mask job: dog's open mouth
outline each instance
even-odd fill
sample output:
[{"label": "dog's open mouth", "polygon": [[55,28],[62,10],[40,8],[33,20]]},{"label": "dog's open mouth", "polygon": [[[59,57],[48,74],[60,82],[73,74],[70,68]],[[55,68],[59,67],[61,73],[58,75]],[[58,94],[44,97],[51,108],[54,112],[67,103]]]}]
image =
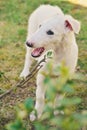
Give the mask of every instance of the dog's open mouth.
[{"label": "dog's open mouth", "polygon": [[31,52],[32,57],[37,57],[41,56],[45,49],[44,47],[38,47],[40,48],[35,48],[32,52],[32,54]]}]

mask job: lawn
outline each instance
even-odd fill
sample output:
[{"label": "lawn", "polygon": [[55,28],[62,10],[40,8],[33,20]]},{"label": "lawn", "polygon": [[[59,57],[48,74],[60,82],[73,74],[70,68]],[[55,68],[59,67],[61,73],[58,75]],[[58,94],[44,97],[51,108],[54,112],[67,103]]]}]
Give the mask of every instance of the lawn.
[{"label": "lawn", "polygon": [[[87,8],[83,7],[84,6],[75,5],[65,1],[66,0],[7,0],[0,0],[0,94],[1,94],[11,88],[12,85],[16,84],[19,80],[19,75],[23,68],[25,53],[25,48],[24,44],[26,39],[28,18],[32,11],[42,4],[47,4],[56,5],[60,6],[64,13],[69,14],[70,14],[76,18],[80,21],[81,21],[81,29],[80,34],[76,36],[77,40],[77,43],[79,47],[79,56],[78,63],[77,67],[82,74],[87,78]],[[25,86],[22,91],[19,89],[12,94],[8,96],[0,101],[0,130],[4,130],[4,125],[10,120],[14,119],[15,115],[13,108],[16,105],[20,102],[21,102],[27,97],[34,97],[35,89],[35,83],[32,83],[34,79],[32,79],[30,83],[28,88]],[[79,107],[79,109],[87,109],[87,101],[86,103],[87,97],[87,84],[79,83],[76,84],[80,87],[80,91],[77,92],[77,96],[79,94],[83,99],[82,103]]]}]

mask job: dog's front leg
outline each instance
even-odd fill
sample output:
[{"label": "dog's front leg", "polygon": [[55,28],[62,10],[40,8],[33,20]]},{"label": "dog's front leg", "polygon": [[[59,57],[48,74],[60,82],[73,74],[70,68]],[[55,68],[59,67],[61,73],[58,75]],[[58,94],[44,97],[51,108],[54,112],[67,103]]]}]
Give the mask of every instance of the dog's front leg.
[{"label": "dog's front leg", "polygon": [[30,73],[30,69],[29,71],[32,61],[31,52],[31,48],[27,47],[26,48],[26,52],[25,61],[24,68],[20,75],[20,77],[25,77]]},{"label": "dog's front leg", "polygon": [[37,111],[37,115],[39,119],[43,111],[45,100],[45,93],[46,89],[44,85],[43,86],[44,76],[43,75],[39,73],[37,77],[37,83],[36,96],[36,101],[35,108]]},{"label": "dog's front leg", "polygon": [[[36,101],[35,108],[37,112],[37,118],[41,118],[40,117],[43,111],[45,100],[45,93],[46,89],[44,85],[43,84],[44,76],[42,74],[38,73],[37,78],[37,83],[36,96]],[[32,112],[30,116],[30,120],[32,121],[36,119],[35,114],[34,116],[34,112]]]}]

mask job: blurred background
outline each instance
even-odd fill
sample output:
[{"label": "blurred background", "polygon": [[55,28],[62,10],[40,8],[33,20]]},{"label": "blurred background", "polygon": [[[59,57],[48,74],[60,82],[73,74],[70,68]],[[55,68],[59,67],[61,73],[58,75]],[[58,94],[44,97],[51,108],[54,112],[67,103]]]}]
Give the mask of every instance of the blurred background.
[{"label": "blurred background", "polygon": [[79,4],[79,5],[87,7],[87,0],[67,0],[70,2],[75,4]]}]

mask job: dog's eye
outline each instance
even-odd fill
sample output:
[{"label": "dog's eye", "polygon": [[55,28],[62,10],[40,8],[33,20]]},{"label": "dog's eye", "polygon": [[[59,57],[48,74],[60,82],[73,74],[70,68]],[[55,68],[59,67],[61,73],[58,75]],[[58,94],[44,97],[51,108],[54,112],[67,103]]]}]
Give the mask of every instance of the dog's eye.
[{"label": "dog's eye", "polygon": [[54,32],[50,30],[48,30],[47,33],[49,35],[54,35]]}]

